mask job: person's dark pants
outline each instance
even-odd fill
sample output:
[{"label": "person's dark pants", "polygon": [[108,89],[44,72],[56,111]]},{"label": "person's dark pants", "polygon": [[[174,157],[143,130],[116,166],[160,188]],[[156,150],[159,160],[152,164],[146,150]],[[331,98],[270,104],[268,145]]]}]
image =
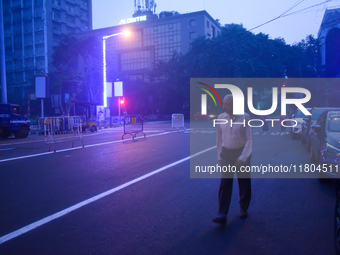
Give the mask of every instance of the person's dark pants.
[{"label": "person's dark pants", "polygon": [[[222,174],[219,190],[219,213],[227,214],[228,213],[231,200],[234,172],[226,172]],[[250,172],[245,173],[237,173],[238,182],[239,188],[239,195],[240,199],[239,203],[241,209],[246,210],[248,209],[251,197],[251,185]],[[222,160],[220,160],[221,166],[228,166],[229,165],[234,166],[235,162],[238,158],[242,152],[243,148],[236,150],[231,150],[224,148],[222,148],[221,156]],[[250,156],[245,163],[245,166],[250,166],[250,162],[251,156]]]}]

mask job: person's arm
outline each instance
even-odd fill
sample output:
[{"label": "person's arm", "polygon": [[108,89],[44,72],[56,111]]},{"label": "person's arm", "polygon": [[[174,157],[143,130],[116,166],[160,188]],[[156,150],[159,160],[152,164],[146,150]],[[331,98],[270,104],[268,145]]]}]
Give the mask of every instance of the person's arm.
[{"label": "person's arm", "polygon": [[220,156],[220,155],[222,151],[222,134],[221,129],[219,123],[217,126],[217,131],[216,142],[217,148],[218,160],[222,160]]},{"label": "person's arm", "polygon": [[[239,161],[240,159],[243,163],[243,164],[247,161],[248,157],[252,154],[252,139],[253,135],[252,132],[252,128],[248,125],[246,125],[245,129],[245,133],[246,143],[243,150],[241,154],[238,158]],[[245,115],[245,121],[247,124],[250,119],[250,117],[249,115]]]}]

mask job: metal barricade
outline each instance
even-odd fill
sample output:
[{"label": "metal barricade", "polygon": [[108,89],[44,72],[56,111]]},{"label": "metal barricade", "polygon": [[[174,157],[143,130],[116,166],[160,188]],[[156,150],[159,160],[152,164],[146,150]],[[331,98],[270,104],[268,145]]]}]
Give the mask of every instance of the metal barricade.
[{"label": "metal barricade", "polygon": [[37,126],[39,135],[43,135],[44,133],[44,122],[46,118],[42,117],[39,117],[37,121]]},{"label": "metal barricade", "polygon": [[74,141],[81,140],[84,149],[84,145],[82,137],[82,124],[80,116],[63,116],[59,117],[48,117],[44,118],[44,127],[45,143],[50,145],[49,152],[52,144],[55,153],[56,151],[55,144],[62,142],[72,142],[72,149],[74,146]]},{"label": "metal barricade", "polygon": [[122,139],[124,139],[124,136],[129,134],[130,135],[132,136],[133,142],[136,137],[138,133],[140,133],[144,135],[144,138],[146,138],[146,134],[142,131],[144,131],[144,120],[142,116],[140,115],[127,115],[125,116],[124,117],[124,135],[123,133]]},{"label": "metal barricade", "polygon": [[172,128],[174,128],[178,130],[182,130],[181,129],[185,131],[186,130],[184,126],[184,115],[182,114],[172,114]]}]

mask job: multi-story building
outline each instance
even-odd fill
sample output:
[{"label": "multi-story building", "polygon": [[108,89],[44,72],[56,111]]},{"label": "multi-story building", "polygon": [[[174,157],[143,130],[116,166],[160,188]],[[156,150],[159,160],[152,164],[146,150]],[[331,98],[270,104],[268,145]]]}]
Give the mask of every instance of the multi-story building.
[{"label": "multi-story building", "polygon": [[34,98],[34,80],[35,76],[48,75],[52,68],[52,61],[53,48],[59,43],[62,34],[77,33],[84,31],[88,31],[92,29],[92,0],[7,0],[3,1],[4,31],[6,62],[8,101],[24,105],[28,105],[30,99]]},{"label": "multi-story building", "polygon": [[322,72],[322,76],[327,77],[340,77],[340,52],[339,48],[340,40],[340,8],[334,9],[328,9],[326,10],[319,30],[318,37],[320,44],[320,49]]},{"label": "multi-story building", "polygon": [[[183,14],[176,12],[161,12],[158,16],[154,14],[150,15],[143,15],[143,12],[140,13],[141,16],[121,21],[121,23],[132,22],[132,23],[125,24],[112,27],[94,30],[88,34],[102,37],[121,32],[127,29],[131,30],[131,37],[115,36],[106,40],[106,50],[108,75],[117,73],[141,78],[143,74],[157,63],[161,61],[165,62],[171,59],[174,53],[185,54],[190,48],[190,44],[196,39],[200,37],[208,38],[214,38],[218,36],[220,32],[220,24],[215,20],[205,11]],[[108,76],[108,81],[116,78]]]},{"label": "multi-story building", "polygon": [[[137,8],[132,18],[122,20],[119,25],[101,29],[94,30],[84,33],[78,36],[94,36],[101,40],[106,36],[105,41],[105,49],[100,58],[105,58],[104,77],[102,80],[103,88],[105,87],[105,82],[112,82],[119,78],[123,77],[124,81],[139,81],[150,82],[149,78],[150,72],[157,63],[169,61],[175,54],[184,54],[189,51],[191,43],[196,39],[202,37],[206,39],[212,39],[218,36],[221,30],[220,24],[205,11],[201,11],[183,14],[176,12],[162,12],[158,15],[149,9],[143,11]],[[127,29],[131,30],[131,35],[127,37],[123,35],[116,35]],[[106,100],[97,99],[98,102]]]}]

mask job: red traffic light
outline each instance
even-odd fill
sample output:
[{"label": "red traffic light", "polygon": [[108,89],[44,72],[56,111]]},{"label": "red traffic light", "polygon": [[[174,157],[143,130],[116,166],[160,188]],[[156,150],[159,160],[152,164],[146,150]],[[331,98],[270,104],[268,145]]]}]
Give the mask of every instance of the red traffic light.
[{"label": "red traffic light", "polygon": [[123,104],[125,103],[123,99],[121,101],[120,99],[120,104],[124,105]]}]

